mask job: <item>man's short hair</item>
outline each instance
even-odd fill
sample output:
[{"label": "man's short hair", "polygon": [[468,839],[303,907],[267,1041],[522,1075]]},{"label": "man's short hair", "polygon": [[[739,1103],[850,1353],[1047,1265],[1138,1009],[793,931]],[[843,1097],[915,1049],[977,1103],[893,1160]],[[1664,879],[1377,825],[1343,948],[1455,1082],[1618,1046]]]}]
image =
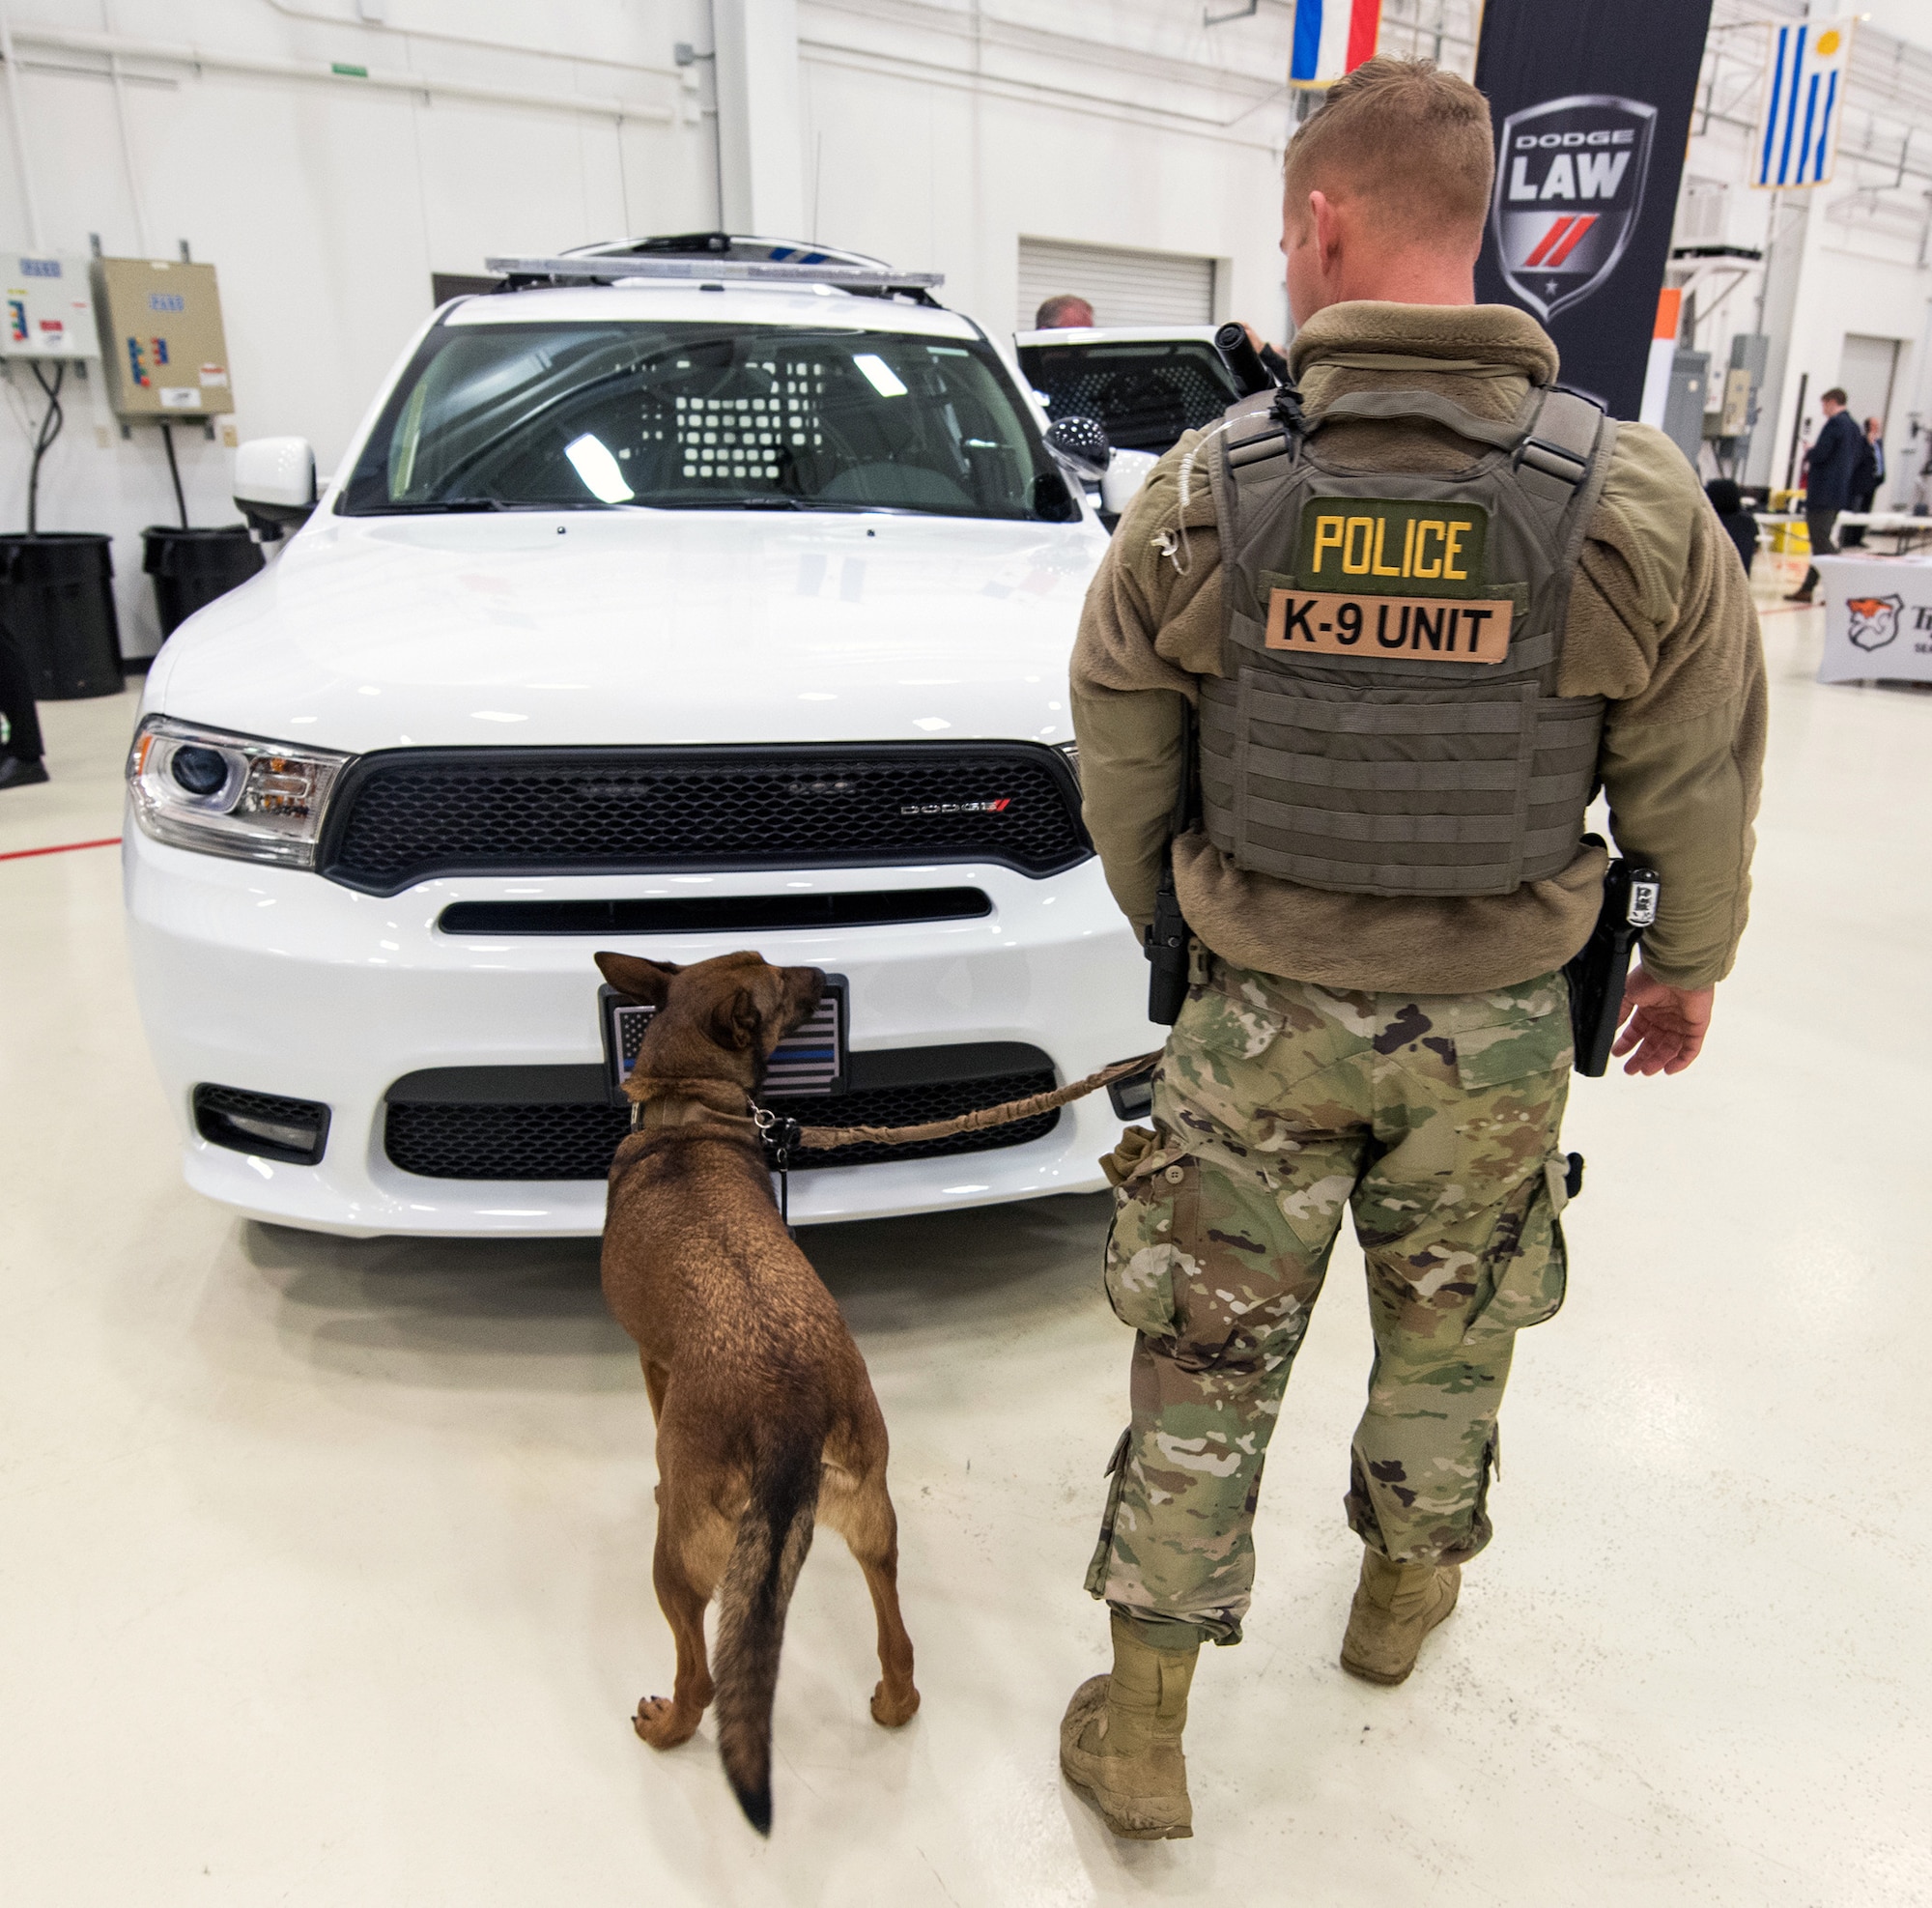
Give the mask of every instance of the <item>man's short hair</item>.
[{"label": "man's short hair", "polygon": [[1820,398],[1821,404],[1828,402],[1835,403],[1842,407],[1847,404],[1847,395],[1843,388],[1835,386],[1823,392]]},{"label": "man's short hair", "polygon": [[1288,145],[1284,165],[1285,193],[1298,231],[1310,190],[1319,189],[1333,198],[1360,197],[1370,201],[1378,220],[1402,244],[1429,238],[1479,247],[1494,176],[1493,137],[1488,100],[1471,83],[1429,61],[1378,57],[1367,61],[1330,87],[1321,107],[1301,126]]},{"label": "man's short hair", "polygon": [[1065,294],[1050,297],[1039,305],[1036,318],[1036,329],[1093,327],[1095,314],[1090,302],[1077,295]]}]

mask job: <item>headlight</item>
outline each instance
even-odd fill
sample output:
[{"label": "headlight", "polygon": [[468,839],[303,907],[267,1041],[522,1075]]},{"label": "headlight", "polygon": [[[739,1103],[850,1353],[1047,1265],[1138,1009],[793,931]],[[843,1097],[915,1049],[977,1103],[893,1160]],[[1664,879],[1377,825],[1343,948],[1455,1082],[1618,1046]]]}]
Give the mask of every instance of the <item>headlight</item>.
[{"label": "headlight", "polygon": [[327,794],[349,755],[200,728],[166,717],[146,718],[135,734],[126,772],[136,818],[144,831],[158,840],[203,852],[303,868],[312,867]]}]

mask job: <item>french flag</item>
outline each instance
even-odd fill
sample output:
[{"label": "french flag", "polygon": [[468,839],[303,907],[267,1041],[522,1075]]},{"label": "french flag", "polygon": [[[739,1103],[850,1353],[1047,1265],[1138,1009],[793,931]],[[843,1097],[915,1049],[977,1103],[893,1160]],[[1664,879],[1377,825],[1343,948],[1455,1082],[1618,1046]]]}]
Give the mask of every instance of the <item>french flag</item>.
[{"label": "french flag", "polygon": [[1292,84],[1320,87],[1332,84],[1377,53],[1381,0],[1295,0],[1293,51],[1289,77]]}]

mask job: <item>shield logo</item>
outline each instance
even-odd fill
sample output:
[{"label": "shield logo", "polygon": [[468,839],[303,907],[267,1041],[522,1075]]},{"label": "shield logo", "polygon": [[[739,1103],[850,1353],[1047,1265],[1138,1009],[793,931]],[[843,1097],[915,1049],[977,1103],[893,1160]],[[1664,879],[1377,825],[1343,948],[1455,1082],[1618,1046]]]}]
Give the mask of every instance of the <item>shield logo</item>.
[{"label": "shield logo", "polygon": [[1644,195],[1657,109],[1647,102],[1609,95],[1574,95],[1547,101],[1512,115],[1504,122],[1491,220],[1502,275],[1513,292],[1546,323],[1599,289],[1615,270],[1634,233]]},{"label": "shield logo", "polygon": [[1901,596],[1895,593],[1885,596],[1848,599],[1848,639],[1854,645],[1868,651],[1879,649],[1892,642],[1897,638],[1903,603]]}]

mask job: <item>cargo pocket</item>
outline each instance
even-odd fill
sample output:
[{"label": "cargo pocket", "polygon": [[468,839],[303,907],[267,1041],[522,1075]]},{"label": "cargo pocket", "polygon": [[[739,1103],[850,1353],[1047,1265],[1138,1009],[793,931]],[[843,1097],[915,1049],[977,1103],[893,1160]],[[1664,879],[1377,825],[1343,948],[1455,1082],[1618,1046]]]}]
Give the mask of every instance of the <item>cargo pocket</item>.
[{"label": "cargo pocket", "polygon": [[1503,1337],[1550,1318],[1561,1308],[1567,1291],[1567,1253],[1559,1216],[1568,1201],[1568,1157],[1552,1151],[1501,1215],[1483,1261],[1484,1294],[1463,1338],[1465,1344]]},{"label": "cargo pocket", "polygon": [[1466,1093],[1480,1094],[1541,1074],[1561,1075],[1565,1086],[1574,1056],[1566,978],[1558,973],[1467,1005],[1468,1018],[1455,1027],[1456,1062],[1460,1083]]},{"label": "cargo pocket", "polygon": [[1095,1599],[1103,1598],[1110,1570],[1113,1540],[1120,1504],[1125,1482],[1131,1429],[1122,1432],[1114,1448],[1105,1473],[1110,1479],[1097,1544],[1085,1579],[1085,1588]]},{"label": "cargo pocket", "polygon": [[1116,1214],[1106,1244],[1103,1280],[1111,1308],[1122,1323],[1151,1337],[1172,1336],[1177,1319],[1177,1277],[1197,1269],[1192,1248],[1198,1235],[1199,1167],[1192,1157],[1158,1150],[1143,1159],[1115,1190]]}]

